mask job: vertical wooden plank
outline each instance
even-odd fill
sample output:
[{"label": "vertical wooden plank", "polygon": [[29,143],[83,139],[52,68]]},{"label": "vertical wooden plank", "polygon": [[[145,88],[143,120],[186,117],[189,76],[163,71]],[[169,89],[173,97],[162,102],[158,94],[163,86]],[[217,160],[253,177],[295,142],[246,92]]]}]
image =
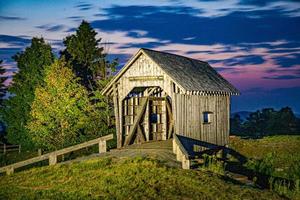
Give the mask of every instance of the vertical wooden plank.
[{"label": "vertical wooden plank", "polygon": [[150,111],[150,101],[148,101],[146,107],[145,115],[144,120],[144,129],[146,140],[147,141],[149,141],[150,137],[150,117],[149,119]]},{"label": "vertical wooden plank", "polygon": [[162,140],[166,140],[167,138],[167,125],[168,121],[167,123],[166,108],[166,99],[164,100],[162,100],[162,115],[161,119],[163,124],[162,125]]},{"label": "vertical wooden plank", "polygon": [[226,137],[225,144],[227,145],[229,143],[229,139],[230,125],[230,105],[231,107],[230,102],[230,97],[229,95],[225,96],[227,97],[227,113],[226,111],[227,115],[227,124]]},{"label": "vertical wooden plank", "polygon": [[122,145],[120,127],[121,127],[120,124],[120,115],[119,111],[118,96],[117,85],[115,84],[114,83],[113,96],[114,110],[116,126],[117,145],[117,148],[120,148]]}]

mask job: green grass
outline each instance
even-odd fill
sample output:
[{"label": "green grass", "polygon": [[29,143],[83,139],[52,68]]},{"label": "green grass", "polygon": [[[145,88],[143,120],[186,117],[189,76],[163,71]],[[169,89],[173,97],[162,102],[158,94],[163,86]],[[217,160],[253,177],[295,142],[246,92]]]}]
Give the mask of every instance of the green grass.
[{"label": "green grass", "polygon": [[299,177],[295,177],[295,171],[294,167],[297,165],[300,169],[300,136],[272,136],[268,137],[265,137],[261,139],[241,139],[238,137],[230,139],[230,147],[234,149],[240,153],[248,158],[252,158],[258,160],[267,159],[272,161],[272,165],[275,171],[274,171],[273,175],[285,178],[293,179],[298,178],[300,179],[300,173]]},{"label": "green grass", "polygon": [[[243,166],[247,167],[247,168],[266,175],[271,176],[269,179],[269,186],[271,190],[275,191],[279,194],[292,199],[300,199],[300,136],[273,136],[260,139],[246,139],[234,138],[229,142],[231,142],[230,147],[234,149],[248,158],[249,158],[248,162]],[[273,177],[280,177],[289,180],[277,180]],[[294,183],[292,188],[291,186],[290,179]]]},{"label": "green grass", "polygon": [[0,198],[3,199],[281,199],[278,195],[269,191],[256,189],[246,186],[233,183],[229,181],[225,181],[222,176],[200,171],[190,170],[184,170],[176,168],[167,167],[165,164],[154,159],[138,157],[136,158],[96,158],[86,161],[36,168],[0,178]]}]

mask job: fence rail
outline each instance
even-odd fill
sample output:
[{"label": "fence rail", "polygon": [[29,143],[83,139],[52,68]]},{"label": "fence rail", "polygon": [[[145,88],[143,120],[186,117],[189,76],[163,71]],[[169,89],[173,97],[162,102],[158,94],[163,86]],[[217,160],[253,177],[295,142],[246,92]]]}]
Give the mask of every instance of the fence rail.
[{"label": "fence rail", "polygon": [[55,151],[36,157],[19,162],[9,165],[0,168],[0,173],[2,173],[6,172],[7,175],[14,173],[14,170],[18,168],[39,162],[45,160],[49,160],[49,165],[55,165],[57,162],[57,157],[83,148],[98,144],[99,146],[99,153],[107,152],[107,148],[106,141],[109,140],[113,139],[113,134],[111,134],[99,138],[82,143],[59,150]]},{"label": "fence rail", "polygon": [[6,154],[8,152],[18,151],[20,154],[21,150],[21,145],[14,145],[0,144],[0,153]]}]

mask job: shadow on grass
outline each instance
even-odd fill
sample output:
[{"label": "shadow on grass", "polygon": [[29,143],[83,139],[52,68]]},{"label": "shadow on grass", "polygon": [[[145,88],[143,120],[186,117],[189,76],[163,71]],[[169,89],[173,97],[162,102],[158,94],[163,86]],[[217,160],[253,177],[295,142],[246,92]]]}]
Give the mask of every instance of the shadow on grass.
[{"label": "shadow on grass", "polygon": [[[186,137],[180,135],[176,135],[182,145],[186,151],[188,155],[187,155],[191,160],[196,159],[203,159],[205,155],[216,156],[218,160],[225,162],[225,170],[232,173],[242,175],[247,177],[247,178],[255,183],[255,185],[262,189],[270,189],[270,179],[274,182],[285,182],[289,189],[294,189],[296,186],[296,181],[279,177],[275,177],[270,175],[264,174],[246,167],[245,166],[249,159],[245,156],[241,154],[233,149],[227,147],[214,144],[194,139]],[[198,168],[204,164],[195,164],[190,167],[192,168]]]}]

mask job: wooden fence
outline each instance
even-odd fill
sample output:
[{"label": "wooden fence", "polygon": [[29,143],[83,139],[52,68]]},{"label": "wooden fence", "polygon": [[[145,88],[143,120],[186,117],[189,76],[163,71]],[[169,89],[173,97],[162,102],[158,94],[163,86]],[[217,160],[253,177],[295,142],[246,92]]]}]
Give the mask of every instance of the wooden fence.
[{"label": "wooden fence", "polygon": [[6,154],[8,152],[18,151],[20,154],[21,150],[21,145],[14,145],[0,144],[0,153]]},{"label": "wooden fence", "polygon": [[76,145],[52,152],[39,156],[26,160],[3,167],[0,168],[0,173],[2,173],[6,172],[7,175],[14,173],[14,170],[18,168],[22,167],[42,161],[47,160],[49,160],[49,165],[55,165],[57,162],[57,157],[77,150],[98,144],[99,146],[99,153],[107,152],[107,148],[106,141],[109,140],[113,139],[113,134],[111,134],[92,140]]}]

